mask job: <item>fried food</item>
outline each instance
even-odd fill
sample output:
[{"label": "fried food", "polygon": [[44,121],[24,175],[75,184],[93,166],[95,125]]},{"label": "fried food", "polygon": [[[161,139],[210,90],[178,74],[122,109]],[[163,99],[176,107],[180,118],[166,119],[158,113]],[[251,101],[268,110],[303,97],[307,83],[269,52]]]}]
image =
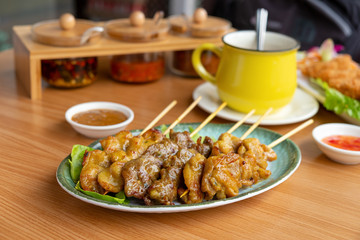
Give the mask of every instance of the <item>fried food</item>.
[{"label": "fried food", "polygon": [[321,61],[321,56],[315,53],[311,53],[306,57],[298,63],[298,67],[301,71],[304,76],[315,78],[319,78],[324,81],[328,83],[329,86],[350,97],[355,99],[360,100],[360,70],[357,64],[352,59],[350,55],[346,54],[339,55],[329,61],[325,62]]}]

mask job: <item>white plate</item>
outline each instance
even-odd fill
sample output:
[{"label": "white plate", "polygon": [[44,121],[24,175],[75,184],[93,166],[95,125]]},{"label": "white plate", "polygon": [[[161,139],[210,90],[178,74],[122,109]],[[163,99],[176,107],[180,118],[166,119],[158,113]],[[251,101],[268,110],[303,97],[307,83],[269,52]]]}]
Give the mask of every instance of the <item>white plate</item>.
[{"label": "white plate", "polygon": [[[306,91],[308,93],[315,97],[319,102],[323,104],[325,101],[325,91],[319,86],[309,81],[308,78],[303,75],[302,75],[300,71],[298,71],[297,82],[299,87]],[[348,122],[352,123],[353,124],[360,125],[360,121],[351,117],[344,113],[342,114],[339,115],[339,116]]]},{"label": "white plate", "polygon": [[[288,105],[268,116],[261,122],[261,125],[278,125],[289,124],[299,122],[310,118],[316,114],[319,108],[319,105],[315,98],[298,88],[297,88],[293,99]],[[195,89],[193,93],[193,97],[195,100],[198,96],[202,96],[202,100],[198,104],[200,108],[210,113],[214,112],[222,103],[218,96],[217,91],[215,86],[211,84],[206,82]],[[217,116],[228,120],[234,121],[238,121],[243,118],[247,114],[240,112],[236,111],[230,108],[226,107],[217,114]],[[250,124],[255,123],[259,119],[260,115],[254,115],[245,121]]]}]

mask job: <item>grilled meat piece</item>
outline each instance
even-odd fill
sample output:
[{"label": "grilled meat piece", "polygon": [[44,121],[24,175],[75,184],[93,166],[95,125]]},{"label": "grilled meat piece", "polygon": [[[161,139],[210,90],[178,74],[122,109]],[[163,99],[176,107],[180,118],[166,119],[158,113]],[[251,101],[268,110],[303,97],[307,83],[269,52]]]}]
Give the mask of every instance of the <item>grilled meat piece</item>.
[{"label": "grilled meat piece", "polygon": [[205,160],[205,165],[201,185],[201,189],[205,194],[205,200],[211,200],[216,195],[216,199],[223,199],[228,197],[232,197],[237,195],[242,185],[240,181],[241,173],[240,169],[241,159],[239,154],[233,153],[226,154],[221,154],[216,156],[212,156]]},{"label": "grilled meat piece", "polygon": [[144,200],[147,205],[158,204],[168,205],[172,205],[174,200],[177,198],[177,190],[180,182],[182,170],[185,164],[191,157],[195,155],[195,150],[190,149],[190,150],[182,148],[178,152],[177,154],[172,156],[164,161],[162,168],[160,172],[161,178],[153,182],[153,184],[148,188],[147,193]]},{"label": "grilled meat piece", "polygon": [[208,137],[205,138],[204,143],[201,143],[201,138],[198,139],[196,143],[192,140],[189,132],[174,132],[172,129],[170,132],[170,139],[176,143],[179,147],[179,151],[176,155],[172,156],[164,161],[160,174],[161,178],[155,181],[149,188],[145,196],[144,200],[147,205],[158,204],[171,205],[177,197],[177,192],[180,182],[182,179],[182,171],[184,166],[188,160],[198,152],[200,152],[208,156],[211,152],[213,141]]},{"label": "grilled meat piece", "polygon": [[241,184],[248,186],[252,185],[256,183],[261,179],[266,179],[271,175],[271,171],[266,169],[268,165],[268,161],[272,161],[276,160],[277,156],[275,152],[267,146],[263,144],[256,138],[249,138],[244,140],[242,145],[239,147],[238,152],[242,158],[241,167]]},{"label": "grilled meat piece", "polygon": [[179,196],[182,196],[181,199],[183,202],[189,204],[202,202],[204,197],[204,195],[202,191],[201,190],[201,180],[203,175],[203,171],[206,159],[204,155],[198,153],[190,159],[185,165],[183,169],[183,173],[184,183],[189,191],[188,194],[182,195],[185,191],[185,189],[181,188],[179,188],[178,193]]},{"label": "grilled meat piece", "polygon": [[216,142],[215,142],[213,146],[211,155],[214,156],[218,155],[222,153],[226,154],[229,153],[233,152],[237,152],[237,150],[241,144],[242,142],[239,138],[229,133],[223,133],[223,135],[222,133]]},{"label": "grilled meat piece", "polygon": [[143,155],[136,159],[130,161],[125,164],[122,170],[122,175],[124,179],[125,184],[124,189],[126,196],[131,197],[135,197],[141,199],[145,196],[146,190],[152,183],[152,182],[158,178],[160,170],[164,160],[177,153],[179,148],[178,145],[173,142],[169,139],[164,138],[161,142],[156,143],[152,145],[147,149]]},{"label": "grilled meat piece", "polygon": [[209,157],[213,148],[214,143],[212,139],[210,137],[206,136],[203,142],[202,141],[201,143],[202,139],[200,136],[197,140],[197,142],[195,148],[196,151],[206,157]]},{"label": "grilled meat piece", "polygon": [[104,189],[100,186],[97,180],[98,174],[105,169],[109,167],[111,163],[108,157],[104,151],[98,150],[94,150],[85,153],[83,162],[83,166],[82,170],[80,174],[80,182],[82,189],[99,193],[104,193]]},{"label": "grilled meat piece", "polygon": [[149,146],[163,139],[162,133],[158,130],[154,129],[150,129],[141,136],[134,136],[128,131],[122,131],[114,136],[110,136],[100,141],[102,146],[104,150],[108,155],[112,163],[109,167],[105,169],[98,174],[98,182],[103,189],[107,192],[111,192],[115,193],[120,192],[123,188],[124,184],[124,180],[121,174],[122,169],[126,162],[133,159],[137,158],[142,155]]}]

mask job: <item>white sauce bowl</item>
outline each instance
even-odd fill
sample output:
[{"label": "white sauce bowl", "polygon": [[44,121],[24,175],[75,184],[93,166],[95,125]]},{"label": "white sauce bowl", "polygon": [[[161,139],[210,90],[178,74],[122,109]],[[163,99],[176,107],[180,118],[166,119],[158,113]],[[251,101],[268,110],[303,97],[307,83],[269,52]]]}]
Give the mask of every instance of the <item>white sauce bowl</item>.
[{"label": "white sauce bowl", "polygon": [[327,144],[322,141],[326,137],[333,135],[345,135],[349,136],[360,137],[360,127],[355,125],[339,123],[331,123],[327,124],[323,124],[313,129],[312,134],[315,141],[317,145],[323,153],[331,159],[337,162],[344,164],[360,164],[360,151],[356,151],[346,150],[334,147]]},{"label": "white sauce bowl", "polygon": [[[126,106],[121,104],[110,102],[85,102],[87,103],[82,103],[74,106],[68,109],[65,114],[65,118],[68,123],[78,132],[83,135],[90,138],[103,138],[117,133],[124,129],[132,122],[134,118],[134,114],[132,110]],[[112,125],[102,126],[94,126],[82,124],[76,122],[72,120],[73,115],[78,113],[87,111],[96,109],[103,109],[119,111],[123,113],[127,118],[126,120],[120,123]]]}]

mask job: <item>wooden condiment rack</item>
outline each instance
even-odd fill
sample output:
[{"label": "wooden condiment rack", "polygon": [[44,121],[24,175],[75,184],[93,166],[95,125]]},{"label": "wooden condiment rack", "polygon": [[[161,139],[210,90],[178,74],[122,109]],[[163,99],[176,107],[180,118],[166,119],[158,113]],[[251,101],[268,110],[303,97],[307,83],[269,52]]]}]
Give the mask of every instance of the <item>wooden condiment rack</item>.
[{"label": "wooden condiment rack", "polygon": [[105,37],[101,38],[98,43],[91,45],[87,45],[79,47],[58,47],[41,44],[33,41],[31,37],[31,26],[13,26],[13,40],[15,59],[16,74],[18,81],[22,83],[32,99],[42,99],[41,60],[48,59],[55,59],[79,57],[104,56],[126,54],[130,54],[150,52],[185,50],[193,49],[204,43],[212,43],[218,45],[222,45],[221,37],[215,38],[196,38],[180,36],[169,34],[165,40],[142,43],[134,43],[122,42]]}]

